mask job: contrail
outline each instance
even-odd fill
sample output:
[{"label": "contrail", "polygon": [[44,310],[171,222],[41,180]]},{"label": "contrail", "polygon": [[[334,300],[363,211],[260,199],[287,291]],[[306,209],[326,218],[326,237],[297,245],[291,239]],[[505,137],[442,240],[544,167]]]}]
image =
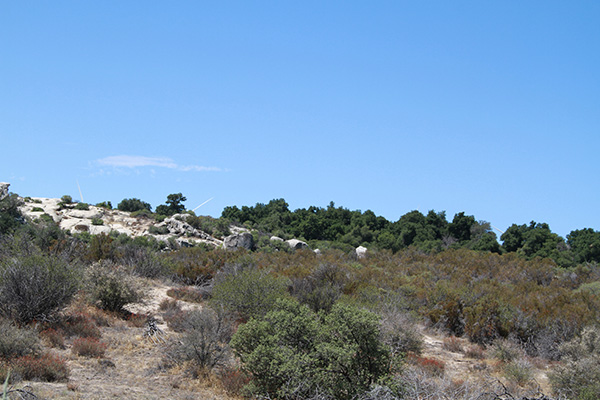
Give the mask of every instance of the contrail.
[{"label": "contrail", "polygon": [[82,193],[80,186],[78,182],[78,180],[76,180],[76,181],[78,188],[82,204],[84,201]]},{"label": "contrail", "polygon": [[213,197],[211,197],[211,198],[207,200],[192,210],[193,211],[195,212],[196,210],[207,203],[213,199],[215,198]]},{"label": "contrail", "polygon": [[492,225],[491,224],[492,228],[493,228],[502,234],[503,234],[505,233],[501,230]]}]

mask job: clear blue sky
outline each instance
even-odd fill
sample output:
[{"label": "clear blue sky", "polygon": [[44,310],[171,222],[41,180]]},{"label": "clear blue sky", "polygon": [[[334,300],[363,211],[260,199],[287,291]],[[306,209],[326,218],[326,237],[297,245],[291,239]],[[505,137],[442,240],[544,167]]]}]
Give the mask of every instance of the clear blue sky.
[{"label": "clear blue sky", "polygon": [[600,231],[600,1],[297,1],[101,1],[4,2],[0,3],[0,180],[12,183],[11,190],[24,196],[59,197],[67,193],[78,199],[77,181],[88,203],[137,197],[156,206],[165,202],[167,194],[182,192],[190,209],[213,197],[197,213],[218,216],[225,206],[263,204],[274,198],[285,198],[292,209],[313,205],[325,207],[331,201],[352,210],[370,210],[393,221],[413,209],[446,211],[449,218],[461,210],[504,230],[513,223],[546,222],[561,236],[586,226]]}]

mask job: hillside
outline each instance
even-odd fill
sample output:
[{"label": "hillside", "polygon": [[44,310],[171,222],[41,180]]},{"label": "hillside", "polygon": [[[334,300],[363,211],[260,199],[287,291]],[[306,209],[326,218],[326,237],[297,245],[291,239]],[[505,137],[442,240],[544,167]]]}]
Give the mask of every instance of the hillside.
[{"label": "hillside", "polygon": [[289,239],[293,229],[268,232],[260,222],[219,220],[182,213],[162,217],[146,212],[129,212],[55,199],[32,198],[6,194],[0,201],[0,325],[0,376],[11,376],[14,391],[23,388],[38,398],[79,399],[129,398],[136,399],[240,398],[331,399],[513,399],[589,399],[597,393],[597,353],[600,269],[595,261],[582,263],[570,268],[559,267],[552,259],[458,247],[425,251],[415,245],[395,252],[376,246],[355,248],[319,240]]}]

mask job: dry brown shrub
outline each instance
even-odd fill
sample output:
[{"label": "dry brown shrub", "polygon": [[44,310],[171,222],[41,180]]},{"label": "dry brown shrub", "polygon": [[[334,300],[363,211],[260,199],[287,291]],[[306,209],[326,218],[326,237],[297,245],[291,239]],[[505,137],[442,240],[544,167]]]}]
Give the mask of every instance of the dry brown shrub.
[{"label": "dry brown shrub", "polygon": [[89,357],[93,357],[98,358],[103,356],[106,350],[107,345],[94,338],[78,338],[74,340],[71,350],[72,353],[80,356]]},{"label": "dry brown shrub", "polygon": [[454,336],[451,336],[444,338],[442,342],[442,348],[448,351],[458,353],[462,353],[463,351],[463,347],[461,342],[460,339]]}]

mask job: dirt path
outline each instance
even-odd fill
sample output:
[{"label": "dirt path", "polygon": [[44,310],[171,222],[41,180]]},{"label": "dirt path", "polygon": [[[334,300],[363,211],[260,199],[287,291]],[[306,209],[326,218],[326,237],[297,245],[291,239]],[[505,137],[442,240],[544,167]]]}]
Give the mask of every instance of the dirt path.
[{"label": "dirt path", "polygon": [[[167,368],[168,360],[165,356],[167,343],[177,339],[177,334],[173,332],[158,318],[160,328],[164,331],[165,343],[155,343],[146,336],[144,327],[138,328],[132,327],[124,321],[115,320],[109,327],[101,327],[102,335],[101,341],[107,344],[107,350],[104,357],[100,359],[83,357],[72,354],[69,345],[63,350],[52,350],[67,359],[70,372],[69,381],[65,383],[47,383],[35,382],[30,384],[39,398],[54,399],[87,399],[91,400],[110,399],[160,399],[189,400],[193,399],[224,400],[232,399],[222,390],[215,386],[210,387],[210,382],[201,384],[199,380],[190,378],[189,374],[179,367]],[[158,307],[165,298],[169,298],[166,293],[170,286],[155,282],[149,289],[148,301],[142,304],[135,304],[128,307],[131,312],[148,314],[159,317],[160,313]],[[194,304],[184,304],[184,308],[199,307]]]}]

